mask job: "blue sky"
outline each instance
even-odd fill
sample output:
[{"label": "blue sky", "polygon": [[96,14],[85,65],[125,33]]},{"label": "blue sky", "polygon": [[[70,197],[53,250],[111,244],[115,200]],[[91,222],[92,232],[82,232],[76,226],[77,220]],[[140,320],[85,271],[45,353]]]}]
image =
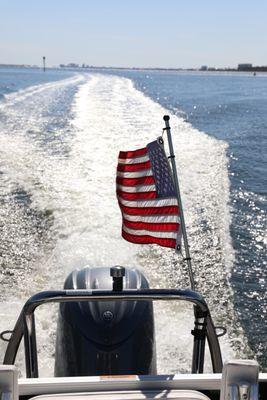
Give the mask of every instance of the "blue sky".
[{"label": "blue sky", "polygon": [[77,0],[73,1],[65,0],[0,0],[0,63],[13,63],[40,64],[43,55],[45,55],[49,66],[70,62],[87,63],[91,65],[153,67],[197,67],[204,65],[219,67],[235,66],[242,62],[250,62],[256,65],[267,65],[267,1],[227,0],[190,0],[184,1],[176,0]]}]

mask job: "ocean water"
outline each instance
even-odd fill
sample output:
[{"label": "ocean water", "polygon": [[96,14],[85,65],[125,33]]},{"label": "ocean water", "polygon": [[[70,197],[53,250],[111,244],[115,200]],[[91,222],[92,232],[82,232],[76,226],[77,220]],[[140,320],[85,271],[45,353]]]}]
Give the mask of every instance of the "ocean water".
[{"label": "ocean water", "polygon": [[[227,335],[220,339],[224,359],[232,357],[256,357],[263,371],[267,369],[266,298],[266,193],[267,76],[219,74],[177,73],[162,71],[97,71],[91,72],[47,70],[45,74],[38,70],[0,68],[0,197],[1,259],[0,330],[11,329],[24,302],[36,291],[61,288],[68,272],[86,265],[97,266],[125,265],[142,269],[153,287],[189,287],[186,265],[168,249],[152,246],[139,246],[124,241],[120,236],[121,218],[115,195],[115,174],[118,151],[142,147],[162,133],[164,114],[171,114],[171,124],[191,254],[197,289],[205,296],[216,324],[227,327]],[[193,324],[192,308],[188,304],[172,304],[168,306],[159,303],[155,306],[158,372],[190,372],[192,338],[190,334]],[[42,306],[37,314],[38,346],[41,374],[53,375],[53,359],[57,308]],[[17,363],[23,369],[21,352]],[[0,352],[4,353],[5,344],[0,342]]]}]

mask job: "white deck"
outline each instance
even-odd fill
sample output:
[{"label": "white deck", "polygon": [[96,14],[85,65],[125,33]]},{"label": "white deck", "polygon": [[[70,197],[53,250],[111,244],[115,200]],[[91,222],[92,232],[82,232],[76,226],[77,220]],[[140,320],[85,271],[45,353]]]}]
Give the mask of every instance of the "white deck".
[{"label": "white deck", "polygon": [[[184,374],[180,375],[145,376],[100,377],[80,377],[58,378],[45,378],[23,379],[18,379],[19,395],[30,395],[35,396],[41,394],[65,393],[72,392],[83,392],[110,391],[119,389],[122,390],[158,390],[156,389],[169,390],[185,389],[198,390],[220,390],[221,384],[222,374],[204,374],[200,375],[190,374]],[[259,382],[267,382],[267,373],[259,373]]]},{"label": "white deck", "polygon": [[185,374],[183,375],[141,376],[137,376],[91,377],[50,378],[19,379],[19,395],[28,395],[35,396],[41,394],[68,393],[73,392],[87,392],[110,391],[123,390],[132,391],[137,390],[141,391],[148,390],[176,390],[180,389],[203,390],[207,389],[214,390],[220,390],[222,374],[205,374],[201,375]]},{"label": "white deck", "polygon": [[[120,399],[124,400],[133,399],[153,398],[170,399],[183,399],[204,400],[209,398],[200,393],[195,393],[191,391],[215,390],[220,391],[226,378],[221,374],[204,374],[198,375],[194,374],[143,376],[130,375],[124,376],[81,377],[47,378],[17,379],[17,369],[13,366],[0,366],[0,386],[1,392],[7,394],[4,399],[13,400],[18,400],[18,396],[24,396],[33,397],[38,396],[38,400],[101,400],[105,399],[109,400]],[[263,382],[267,385],[267,373],[259,373],[259,384]],[[249,381],[249,375],[244,374],[241,376],[246,376],[246,381]]]}]

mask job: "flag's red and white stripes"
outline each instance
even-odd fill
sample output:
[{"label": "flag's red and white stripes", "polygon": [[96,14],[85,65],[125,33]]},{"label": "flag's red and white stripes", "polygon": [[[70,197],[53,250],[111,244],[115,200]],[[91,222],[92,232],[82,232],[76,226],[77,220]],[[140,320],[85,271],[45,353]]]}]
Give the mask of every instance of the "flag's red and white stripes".
[{"label": "flag's red and white stripes", "polygon": [[141,244],[154,243],[162,246],[175,248],[180,221],[178,203],[176,196],[162,197],[158,196],[155,178],[153,174],[151,162],[147,147],[138,150],[125,152],[120,152],[119,157],[117,171],[116,187],[117,196],[122,215],[122,236],[128,241]]}]

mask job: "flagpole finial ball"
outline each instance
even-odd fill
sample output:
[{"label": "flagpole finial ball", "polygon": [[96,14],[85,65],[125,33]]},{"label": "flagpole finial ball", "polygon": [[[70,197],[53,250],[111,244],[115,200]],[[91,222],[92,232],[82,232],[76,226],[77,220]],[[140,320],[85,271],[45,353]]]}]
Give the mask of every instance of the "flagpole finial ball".
[{"label": "flagpole finial ball", "polygon": [[164,115],[163,120],[165,121],[169,121],[170,118],[169,115]]}]

